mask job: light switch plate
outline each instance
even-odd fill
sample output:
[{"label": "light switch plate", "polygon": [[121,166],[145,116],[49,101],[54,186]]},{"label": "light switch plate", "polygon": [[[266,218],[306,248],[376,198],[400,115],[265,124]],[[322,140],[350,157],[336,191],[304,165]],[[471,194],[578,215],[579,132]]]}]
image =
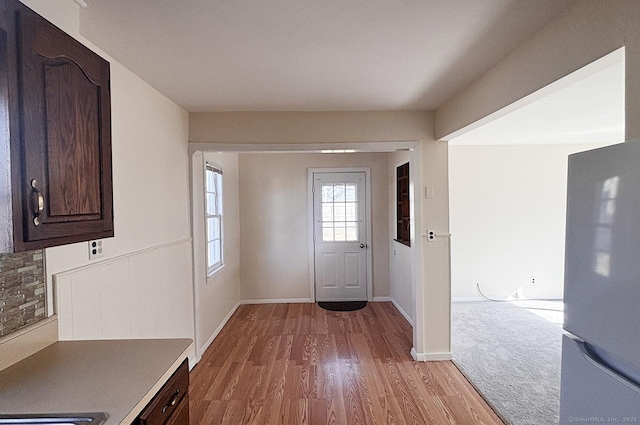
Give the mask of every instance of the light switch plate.
[{"label": "light switch plate", "polygon": [[434,187],[431,187],[425,186],[425,199],[434,199],[435,197],[435,191]]}]

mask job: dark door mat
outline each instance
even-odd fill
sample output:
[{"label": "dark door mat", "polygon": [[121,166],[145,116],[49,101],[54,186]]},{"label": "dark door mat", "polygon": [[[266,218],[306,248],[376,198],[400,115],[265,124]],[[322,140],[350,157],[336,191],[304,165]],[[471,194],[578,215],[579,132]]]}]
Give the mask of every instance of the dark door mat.
[{"label": "dark door mat", "polygon": [[344,301],[340,302],[318,302],[318,304],[321,308],[332,311],[353,311],[358,310],[363,308],[367,305],[367,301]]}]

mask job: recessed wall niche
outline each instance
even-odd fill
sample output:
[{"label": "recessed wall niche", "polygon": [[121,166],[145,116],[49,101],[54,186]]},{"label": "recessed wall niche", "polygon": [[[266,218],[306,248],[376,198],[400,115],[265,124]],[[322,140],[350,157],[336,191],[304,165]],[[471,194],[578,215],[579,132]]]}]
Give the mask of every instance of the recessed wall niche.
[{"label": "recessed wall niche", "polygon": [[397,207],[396,211],[397,229],[397,235],[395,240],[408,246],[410,246],[410,227],[411,223],[410,216],[410,198],[409,193],[410,183],[409,162],[401,165],[396,168],[396,189]]}]

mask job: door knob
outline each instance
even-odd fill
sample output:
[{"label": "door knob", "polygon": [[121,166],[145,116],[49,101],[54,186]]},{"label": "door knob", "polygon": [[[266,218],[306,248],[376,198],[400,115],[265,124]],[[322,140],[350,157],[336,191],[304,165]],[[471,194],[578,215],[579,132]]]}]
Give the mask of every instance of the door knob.
[{"label": "door knob", "polygon": [[367,246],[366,244],[362,243],[358,246],[361,248],[366,248]]}]

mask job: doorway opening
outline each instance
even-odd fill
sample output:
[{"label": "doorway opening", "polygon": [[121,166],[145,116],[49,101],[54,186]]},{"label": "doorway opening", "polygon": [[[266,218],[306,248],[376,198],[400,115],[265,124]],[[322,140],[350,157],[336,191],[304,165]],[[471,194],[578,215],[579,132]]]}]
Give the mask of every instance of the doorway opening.
[{"label": "doorway opening", "polygon": [[[532,313],[530,309],[561,316],[564,274],[567,171],[567,159],[569,154],[624,141],[625,80],[624,49],[619,49],[520,101],[524,106],[451,140],[449,146],[450,218],[455,241],[451,251],[452,281],[452,353],[454,362],[509,423],[558,424],[559,413],[561,348],[561,327]],[[515,398],[509,392],[523,385],[528,389],[516,396],[532,408],[524,412],[511,402]],[[528,363],[540,365],[534,369],[517,367]],[[468,347],[477,336],[483,342]],[[472,321],[475,327],[465,326]]]}]

